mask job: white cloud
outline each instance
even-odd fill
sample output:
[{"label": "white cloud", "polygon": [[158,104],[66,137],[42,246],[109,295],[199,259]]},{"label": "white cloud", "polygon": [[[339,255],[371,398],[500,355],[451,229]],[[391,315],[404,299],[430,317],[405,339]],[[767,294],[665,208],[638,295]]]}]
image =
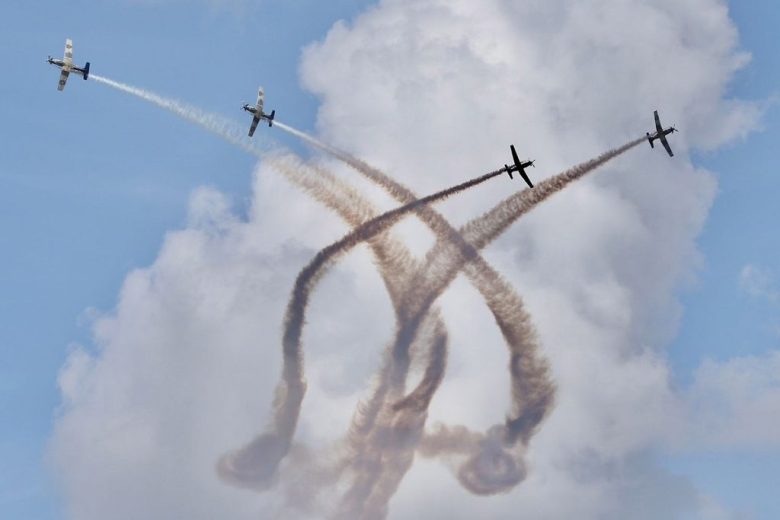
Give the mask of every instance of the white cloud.
[{"label": "white cloud", "polygon": [[[688,434],[686,398],[672,391],[663,347],[676,331],[679,307],[673,292],[699,261],[695,242],[715,193],[715,179],[686,159],[690,147],[710,148],[747,134],[758,115],[753,105],[723,98],[729,80],[745,61],[725,4],[717,0],[592,2],[554,1],[385,0],[349,24],[340,23],[303,55],[302,73],[304,84],[321,98],[318,126],[323,138],[354,152],[424,194],[504,164],[510,143],[537,160],[538,179],[651,130],[653,108],[681,130],[671,141],[678,154],[673,160],[647,146],[636,150],[557,196],[516,225],[485,254],[525,296],[559,386],[558,405],[530,446],[530,478],[508,494],[488,499],[468,496],[439,461],[425,461],[414,465],[391,504],[390,518],[418,517],[669,518],[683,511],[710,518],[695,487],[655,467],[651,451]],[[283,182],[265,165],[255,178],[253,208],[247,221],[238,219],[223,196],[209,189],[195,193],[188,228],[169,234],[153,266],[128,274],[116,311],[96,321],[97,353],[76,350],[59,377],[64,403],[52,444],[74,518],[273,518],[285,507],[279,493],[256,494],[219,483],[213,466],[221,452],[242,445],[266,424],[280,364],[280,328],[286,297],[298,268],[344,230],[335,217]],[[360,251],[326,279],[313,305],[305,338],[309,386],[297,439],[318,445],[345,432],[354,403],[364,395],[392,326],[386,295],[365,251]],[[441,300],[453,343],[447,379],[432,403],[430,421],[460,422],[479,429],[501,420],[508,408],[506,356],[501,339],[474,290],[459,281]],[[728,412],[761,389],[724,386],[723,381],[757,368],[751,365],[702,370],[691,395],[707,403],[709,389],[718,389]],[[459,224],[490,207],[520,185],[501,178],[447,203],[442,211]],[[403,235],[417,245],[430,242],[419,226],[407,225]],[[741,443],[743,434],[723,434]]]},{"label": "white cloud", "polygon": [[770,351],[766,355],[736,358],[721,362],[707,360],[696,371],[689,397],[690,414],[694,417],[691,423],[694,429],[690,434],[690,442],[695,444],[696,448],[717,447],[744,447],[754,449],[780,449],[780,351]]},{"label": "white cloud", "polygon": [[777,303],[780,299],[780,292],[778,292],[773,274],[769,271],[751,264],[746,264],[740,272],[739,279],[739,286],[741,290],[751,297],[768,301],[771,303]]}]

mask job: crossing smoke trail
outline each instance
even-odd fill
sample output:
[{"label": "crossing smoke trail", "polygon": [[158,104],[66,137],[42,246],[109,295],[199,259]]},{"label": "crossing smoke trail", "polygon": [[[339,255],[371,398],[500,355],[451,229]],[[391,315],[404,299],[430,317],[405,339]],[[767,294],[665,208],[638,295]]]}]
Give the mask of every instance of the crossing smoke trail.
[{"label": "crossing smoke trail", "polygon": [[[457,474],[463,486],[477,494],[489,494],[509,490],[525,477],[521,451],[550,408],[555,394],[544,361],[539,358],[535,335],[521,300],[504,281],[476,252],[531,207],[564,186],[612,158],[608,152],[579,173],[571,169],[562,187],[546,190],[544,196],[527,197],[527,191],[512,197],[481,218],[464,228],[468,241],[427,205],[416,209],[417,214],[437,235],[436,247],[427,255],[425,269],[397,251],[380,253],[372,246],[400,321],[395,343],[390,346],[373,395],[357,412],[350,431],[353,483],[344,496],[337,517],[385,517],[388,502],[411,464],[416,448],[423,456],[458,455],[467,457]],[[437,314],[430,307],[462,267],[485,299],[510,349],[510,368],[513,409],[505,424],[493,426],[484,434],[470,432],[463,427],[440,427],[431,434],[423,435],[427,407],[442,378],[446,359],[446,334]],[[295,362],[285,376],[299,377],[293,386],[281,385],[275,406],[277,431],[284,435],[259,436],[253,450],[242,449],[219,461],[227,462],[235,483],[243,485],[273,480],[278,461],[289,449],[305,387],[301,363]],[[98,76],[94,79],[153,103],[199,125],[258,157],[260,153],[231,122],[180,102]],[[276,125],[352,166],[406,205],[416,197],[407,189],[361,161],[284,124]],[[321,183],[306,182],[288,172],[288,177],[355,226],[359,218],[351,214],[352,221],[345,217],[344,202],[360,195],[345,191],[332,176],[323,178]],[[428,365],[418,386],[404,398],[403,393],[409,367],[409,351],[414,341],[430,342]],[[294,414],[280,412],[285,401],[296,403]],[[383,261],[398,260],[393,267],[387,268]],[[424,279],[432,271],[438,277]],[[373,239],[381,242],[384,232]],[[415,273],[410,278],[399,273]],[[515,449],[518,441],[522,441],[520,450]]]},{"label": "crossing smoke trail", "polygon": [[[299,415],[305,387],[303,368],[301,337],[306,309],[313,284],[319,280],[334,260],[357,245],[375,237],[389,228],[404,216],[422,206],[443,200],[460,192],[478,185],[503,173],[503,170],[497,170],[415,201],[390,211],[364,223],[340,240],[319,252],[314,258],[299,274],[286,312],[283,342],[283,383],[279,387],[272,430],[262,434],[241,450],[225,455],[219,465],[221,474],[227,475],[230,480],[237,480],[236,475],[253,471],[241,468],[262,468],[263,480],[272,478],[279,464],[289,450]],[[437,336],[446,337],[442,327],[437,325]],[[269,458],[267,454],[273,454],[275,458]]]},{"label": "crossing smoke trail", "polygon": [[[277,171],[281,171],[288,180],[337,213],[352,227],[356,227],[379,214],[359,193],[325,170],[317,169],[316,175],[303,171],[303,165],[289,158],[272,160],[271,165]],[[259,158],[264,152],[256,147],[243,134],[241,129],[231,121],[180,101],[161,96],[152,92],[97,75],[92,73],[91,78],[98,82],[132,95],[162,108],[215,134],[230,143]],[[289,444],[282,439],[291,437],[291,429],[295,425],[281,417],[275,422],[280,426],[274,434],[263,437],[254,443],[255,450],[246,450],[242,459],[223,457],[218,464],[218,469],[223,478],[240,485],[263,486],[265,481],[271,478],[271,474],[263,474],[261,469],[269,466],[263,459],[282,451],[286,453]],[[369,240],[395,309],[402,295],[402,274],[414,270],[414,260],[406,248],[382,233]],[[437,311],[431,314],[431,327],[443,332],[443,325]],[[293,386],[293,391],[302,396],[305,384],[300,383]],[[442,359],[442,352],[437,352],[437,359]],[[253,457],[245,457],[251,451]]]},{"label": "crossing smoke trail", "polygon": [[[437,237],[437,243],[451,247],[470,260],[464,271],[485,300],[504,337],[510,352],[513,409],[506,424],[490,428],[490,438],[503,437],[507,447],[512,448],[520,438],[526,443],[552,407],[555,391],[546,362],[538,356],[539,348],[535,333],[521,299],[506,282],[441,216],[428,206],[421,206],[416,213],[431,229]],[[409,347],[419,331],[420,324],[432,302],[406,297],[403,307],[405,319],[390,350],[389,362],[382,368],[375,393],[353,423],[352,431],[362,434],[362,446],[383,454],[383,448],[371,439],[382,441],[385,437],[384,432],[392,429],[392,422],[403,407],[417,408],[424,415],[423,404],[433,396],[420,388],[430,388],[432,393],[436,387],[421,382],[417,389],[388,410],[388,404],[402,394],[409,368]],[[411,191],[365,163],[281,122],[279,127],[343,161],[383,188],[400,203],[408,203],[416,198]],[[522,461],[515,461],[521,454],[510,455],[503,452],[490,456],[493,461],[512,461],[494,465],[497,472],[493,476],[487,471],[472,474],[485,481],[477,485],[470,485],[461,477],[461,484],[483,494],[506,491],[521,481],[524,476]],[[371,500],[372,495],[391,496],[403,476],[403,472],[388,476],[386,484],[368,488],[357,479],[354,488],[364,488],[364,493],[346,494],[353,497],[352,506],[359,506],[367,516],[382,516],[382,500]],[[384,454],[375,456],[373,462],[362,466],[376,469],[375,474],[381,473],[382,465],[376,461],[404,458],[398,451],[384,450]],[[379,503],[377,511],[367,510],[363,504]],[[403,446],[407,453],[413,452],[414,443],[408,442]],[[508,426],[522,426],[522,432]],[[430,372],[436,375],[442,368]],[[490,464],[481,464],[482,469]]]},{"label": "crossing smoke trail", "polygon": [[[218,472],[223,479],[233,484],[254,489],[265,489],[274,482],[274,469],[290,448],[289,440],[295,424],[278,412],[271,430],[259,436],[244,448],[221,457],[217,465]],[[272,165],[294,183],[335,212],[352,227],[357,228],[362,224],[378,216],[378,212],[358,193],[325,170],[306,171],[301,162],[289,157],[282,160],[273,160]],[[371,247],[394,306],[400,301],[407,271],[410,266],[414,269],[421,267],[401,243],[381,232],[365,239]],[[440,342],[433,354],[439,364],[446,355],[446,333],[438,311],[434,309],[424,328],[437,331]],[[431,335],[423,333],[422,338],[426,341]],[[279,394],[287,391],[281,384]],[[331,476],[330,481],[339,478],[337,474]],[[303,380],[295,384],[300,388]]]},{"label": "crossing smoke trail", "polygon": [[[274,171],[281,171],[289,181],[297,185],[314,198],[336,212],[354,228],[378,214],[361,195],[325,170],[317,169],[315,177],[304,171],[301,164],[288,158],[273,160]],[[253,155],[260,157],[262,152],[243,136],[240,129],[233,122],[177,100],[170,99],[145,90],[93,74],[95,80],[163,108],[182,118],[200,126]],[[257,487],[266,487],[273,476],[264,469],[268,468],[268,459],[280,458],[278,453],[288,451],[285,435],[263,435],[241,453],[242,457],[223,457],[218,463],[218,471],[224,479],[238,485]],[[396,310],[401,299],[405,273],[413,272],[419,268],[408,251],[399,243],[390,239],[383,232],[369,240],[386,286]],[[446,359],[446,332],[438,312],[434,310],[428,316],[423,330],[435,330],[435,345],[431,350],[428,374],[433,366],[442,367]],[[427,390],[431,395],[436,388],[430,388],[430,381],[436,378],[427,375],[428,384],[420,383],[420,391]],[[423,340],[432,339],[432,334],[424,333],[419,336]],[[291,427],[289,422],[281,421],[282,426]],[[439,371],[439,380],[443,372]]]},{"label": "crossing smoke trail", "polygon": [[[515,412],[503,427],[497,426],[492,428],[478,441],[470,441],[474,454],[460,467],[458,478],[465,487],[478,494],[490,494],[511,488],[524,477],[525,471],[521,461],[506,453],[502,447],[513,447],[519,439],[525,445],[544,415],[544,408],[539,407],[521,411],[517,405],[530,394],[538,393],[537,388],[545,386],[546,370],[542,370],[520,351],[511,353],[510,367]],[[524,191],[501,204],[488,217],[498,214],[505,217],[493,226],[483,221],[472,223],[471,229],[483,228],[485,232],[477,245],[483,247],[490,241],[485,238],[492,233],[491,240],[511,223],[540,202],[570,183],[641,142],[639,139],[571,169],[541,184],[536,190]],[[418,301],[418,314],[410,319],[413,329],[415,322],[449,284],[466,259],[458,253],[457,239],[452,242],[438,241],[437,245],[439,254],[446,247],[449,254],[429,255],[428,269],[417,273],[416,279],[420,282],[428,279],[431,271],[440,272],[439,281],[431,284],[413,283],[409,285],[412,294],[416,289],[419,294],[408,297],[410,302]],[[353,487],[355,500],[343,502],[342,515],[359,516],[371,510],[370,501],[373,492],[366,492],[366,482],[362,480],[357,490]],[[444,444],[458,442],[453,437],[455,429],[439,435]],[[452,259],[450,268],[433,269],[438,258]],[[407,376],[402,362],[400,368],[396,385],[401,384]],[[387,500],[378,500],[378,508],[371,515],[383,516],[382,509]],[[427,452],[432,453],[436,451],[434,438],[427,440]],[[409,399],[413,399],[412,394],[394,409],[402,408]],[[541,401],[547,398],[547,405],[552,404],[549,396],[539,396]],[[524,200],[524,204],[518,207],[518,200]],[[360,505],[360,510],[356,511],[354,505]],[[396,345],[403,347],[403,340]],[[331,147],[321,146],[327,151]],[[374,461],[374,467],[380,466]],[[307,136],[308,141],[314,141]]]}]

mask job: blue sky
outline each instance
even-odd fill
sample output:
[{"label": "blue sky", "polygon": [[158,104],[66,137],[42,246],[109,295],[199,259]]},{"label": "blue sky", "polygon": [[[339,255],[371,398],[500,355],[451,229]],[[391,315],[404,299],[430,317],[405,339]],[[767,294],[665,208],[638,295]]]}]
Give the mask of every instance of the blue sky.
[{"label": "blue sky", "polygon": [[[87,309],[111,310],[127,272],[153,262],[167,232],[184,226],[189,195],[196,186],[208,185],[233,196],[240,209],[248,207],[254,159],[169,114],[96,84],[71,77],[65,92],[56,92],[57,73],[44,62],[47,55],[60,56],[65,36],[74,39],[76,62],[92,61],[92,72],[151,89],[244,122],[240,104],[253,100],[258,83],[265,85],[267,102],[284,121],[311,131],[314,127],[318,100],[299,85],[298,68],[302,46],[321,39],[336,20],[350,18],[372,3],[358,0],[220,3],[203,1],[31,2],[9,0],[0,7],[0,56],[6,65],[6,77],[0,86],[3,152],[0,156],[0,294],[0,453],[0,516],[11,518],[65,518],[65,508],[47,460],[47,444],[60,399],[55,380],[73,343],[91,344]],[[779,346],[780,304],[741,291],[738,277],[745,266],[754,265],[775,276],[780,289],[780,245],[776,144],[780,138],[780,114],[769,103],[761,131],[714,152],[697,153],[695,163],[716,173],[719,191],[699,242],[703,265],[695,281],[679,291],[684,310],[679,334],[668,348],[676,382],[684,387],[703,358],[726,360],[735,356],[760,355]],[[780,516],[775,494],[780,455],[737,450],[732,453],[703,452],[666,456],[667,467],[695,479],[698,485],[731,507],[755,512],[758,519]],[[730,13],[740,32],[741,46],[754,57],[731,85],[734,97],[767,101],[777,94],[780,66],[775,30],[780,24],[780,5],[775,1],[733,2]],[[303,148],[276,131],[272,138],[298,151]]]}]

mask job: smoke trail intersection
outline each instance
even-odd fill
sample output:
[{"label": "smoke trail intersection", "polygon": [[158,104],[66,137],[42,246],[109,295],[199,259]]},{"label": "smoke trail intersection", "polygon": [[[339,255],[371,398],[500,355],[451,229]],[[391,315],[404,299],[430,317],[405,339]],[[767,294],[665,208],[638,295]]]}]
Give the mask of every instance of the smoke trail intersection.
[{"label": "smoke trail intersection", "polygon": [[[557,192],[642,142],[639,138],[537,184],[533,190],[521,190],[457,231],[429,205],[486,181],[504,172],[500,169],[422,199],[367,163],[278,121],[274,125],[338,159],[385,190],[402,205],[381,215],[359,192],[323,168],[307,166],[295,158],[275,156],[270,159],[271,166],[313,198],[338,214],[354,231],[319,252],[299,276],[289,302],[283,342],[284,365],[275,400],[272,425],[244,447],[225,454],[217,464],[218,473],[231,484],[263,490],[277,483],[279,465],[290,452],[305,390],[301,338],[308,299],[328,268],[357,244],[368,242],[396,312],[396,337],[387,346],[371,395],[356,409],[341,459],[329,468],[308,466],[322,476],[317,485],[323,489],[346,479],[349,483],[331,517],[336,518],[385,518],[390,500],[416,455],[460,459],[456,475],[462,486],[474,494],[486,495],[509,491],[525,478],[524,450],[554,404],[555,389],[529,316],[516,292],[478,253],[524,214]],[[512,409],[506,420],[481,433],[459,426],[436,425],[430,432],[425,430],[428,406],[444,376],[447,354],[447,331],[434,303],[462,270],[484,299],[502,334],[508,348]],[[94,74],[90,78],[154,104],[200,126],[258,158],[269,155],[251,143],[234,123],[186,104]],[[437,241],[422,263],[413,259],[408,250],[388,233],[390,227],[412,212],[434,232]],[[406,385],[415,350],[425,357],[423,377],[416,387],[407,392]]]}]

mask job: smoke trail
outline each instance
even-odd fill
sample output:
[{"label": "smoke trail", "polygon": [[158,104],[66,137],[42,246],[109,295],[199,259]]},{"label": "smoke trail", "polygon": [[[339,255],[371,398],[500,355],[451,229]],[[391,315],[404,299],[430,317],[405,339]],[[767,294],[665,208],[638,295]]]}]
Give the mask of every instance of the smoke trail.
[{"label": "smoke trail", "polygon": [[[459,467],[458,478],[463,486],[475,493],[488,494],[502,491],[524,477],[525,471],[520,459],[513,460],[506,457],[498,440],[503,436],[505,446],[511,447],[519,440],[523,445],[527,444],[534,429],[539,423],[543,410],[538,408],[522,411],[516,408],[506,422],[503,428],[495,427],[482,439],[475,443],[472,434],[463,430],[448,430],[446,436],[439,435],[425,440],[422,454],[431,456],[446,453],[458,453],[466,445],[476,448],[468,459]],[[582,177],[641,143],[644,138],[639,138],[537,184],[534,189],[520,192],[509,197],[481,217],[470,222],[461,229],[464,238],[478,250],[484,248],[520,217],[551,196]],[[410,298],[424,301],[421,311],[441,294],[465,265],[467,272],[471,269],[468,258],[458,254],[458,250],[445,243],[437,243],[426,257],[426,268],[416,273],[416,281],[410,284],[411,292]],[[535,381],[537,370],[524,366],[529,361],[520,350],[511,353],[510,368],[514,406],[517,407],[522,396],[536,391],[544,381]],[[458,433],[464,435],[464,439],[457,439]]]},{"label": "smoke trail", "polygon": [[203,128],[245,151],[259,158],[263,152],[254,145],[235,122],[212,113],[203,111],[196,107],[180,101],[158,95],[149,91],[94,74],[90,74],[90,79],[134,96],[151,103]]},{"label": "smoke trail", "polygon": [[560,191],[572,182],[577,180],[600,167],[609,161],[620,156],[644,141],[644,136],[629,142],[624,145],[606,152],[593,159],[586,161],[540,183],[532,190],[527,190],[509,197],[481,217],[473,220],[463,227],[462,232],[469,242],[479,249],[484,248],[519,218],[552,195]]},{"label": "smoke trail", "polygon": [[[325,205],[337,212],[354,227],[376,215],[376,211],[355,191],[324,170],[318,170],[319,180],[300,173],[300,166],[284,166],[284,161],[279,161],[274,164],[288,179]],[[177,100],[163,97],[148,91],[93,74],[95,80],[163,108],[184,119],[200,126],[260,159],[262,151],[257,148],[242,134],[242,130],[233,122]],[[269,467],[268,460],[279,458],[278,453],[289,451],[289,443],[278,435],[260,435],[243,450],[224,456],[218,463],[219,473],[226,479],[237,485],[265,487],[273,477],[272,473],[264,473],[263,469]],[[401,289],[403,280],[398,274],[413,272],[418,268],[405,248],[381,235],[369,241],[379,264],[387,288],[396,310],[402,294]],[[429,315],[431,327],[441,331],[437,344],[444,347],[432,350],[432,363],[441,364],[446,355],[446,336],[438,313],[434,311]],[[282,430],[289,431],[294,428],[294,424],[282,422]],[[296,390],[300,394],[303,389],[299,386]],[[287,392],[284,387],[280,393]]]},{"label": "smoke trail", "polygon": [[[516,316],[522,322],[520,326],[505,319],[507,311],[493,313],[510,347],[510,372],[512,379],[513,412],[504,426],[492,428],[479,444],[479,449],[460,469],[458,476],[462,484],[474,493],[487,494],[508,490],[525,476],[522,459],[510,457],[495,440],[501,438],[505,447],[513,447],[518,440],[526,444],[552,404],[553,391],[548,377],[546,364],[534,356],[535,338],[526,314],[522,311]],[[412,312],[405,328],[399,335],[394,350],[396,365],[394,369],[393,385],[398,387],[405,381],[408,363],[404,358],[404,348],[414,334],[420,319],[436,298],[449,284],[464,263],[478,257],[460,244],[457,236],[449,235],[450,241],[438,240],[435,250],[446,250],[447,254],[429,255],[428,269],[418,272],[415,280],[422,283],[431,272],[442,273],[439,283],[427,284],[414,282],[409,285],[411,292],[406,301]],[[640,143],[640,139],[571,169],[543,184],[542,189],[522,192],[497,207],[493,214],[513,215],[493,228],[493,239],[511,223],[538,203],[577,179]],[[329,152],[359,169],[367,169],[376,176],[365,164],[325,145],[318,145],[322,149]],[[478,283],[485,270],[467,268],[467,273]],[[397,410],[414,402],[413,393],[393,408]],[[514,309],[522,309],[520,300],[509,293],[501,295],[514,302]],[[497,284],[489,277],[476,285],[480,288]],[[517,211],[517,199],[527,196],[527,203]],[[295,130],[295,135],[303,136],[308,142],[317,145],[317,141]],[[497,302],[490,309],[512,308]],[[447,259],[454,259],[455,265],[447,269]],[[489,241],[483,240],[479,243],[468,244],[484,247]],[[490,296],[483,293],[490,302]]]},{"label": "smoke trail", "polygon": [[[445,245],[459,260],[468,261],[466,272],[486,299],[510,348],[510,372],[513,378],[514,422],[508,421],[506,430],[513,424],[523,425],[525,432],[532,432],[551,405],[554,391],[546,372],[546,364],[535,358],[536,348],[534,334],[520,300],[475,252],[440,216],[427,208],[420,208],[418,213],[435,232],[439,229],[437,246]],[[515,442],[519,436],[494,433],[501,428],[493,427],[479,443],[481,450],[460,468],[459,477],[464,486],[476,493],[487,493],[509,488],[522,478],[515,459],[504,457],[503,444]],[[382,438],[381,434],[407,432],[406,439],[419,437],[428,403],[443,373],[443,362],[436,360],[437,345],[441,343],[441,335],[431,337],[438,341],[432,349],[430,365],[416,390],[392,408],[396,418],[385,410],[377,427],[364,417],[360,419],[367,426],[365,438]],[[409,465],[416,442],[392,443],[393,449],[385,449],[384,443],[374,440],[364,445],[406,462],[384,472],[381,463],[373,473],[376,479],[358,479],[363,483],[352,488],[342,505],[356,504],[364,497],[369,499],[361,509],[366,513],[383,515],[388,500]],[[227,128],[223,120],[206,120],[192,107],[99,77],[98,80],[152,102],[198,124],[256,155],[257,151],[233,128]],[[406,312],[412,318],[403,325],[393,350],[392,383],[395,393],[402,388],[408,369],[408,350],[435,296],[419,299],[413,297],[404,299],[413,312]],[[401,202],[409,202],[413,194],[363,162],[282,124],[277,125],[351,165],[382,186]],[[261,437],[258,444],[266,447],[253,455],[289,450],[289,440]],[[535,385],[527,385],[537,396],[525,403],[517,396],[525,396],[526,402],[530,393],[516,392],[518,373],[534,376]],[[280,398],[301,401],[305,386],[298,385],[280,392]],[[251,455],[245,462],[254,471],[268,464],[263,458],[251,461]],[[283,431],[293,433],[296,423],[281,421]],[[387,401],[381,398],[382,391],[378,390],[373,401],[383,406]],[[530,414],[515,411],[524,408],[532,410]],[[393,466],[392,461],[385,460],[382,464]],[[414,409],[419,413],[406,416]],[[521,436],[526,443],[528,435]]]},{"label": "smoke trail", "polygon": [[[416,211],[419,218],[428,225],[437,237],[437,246],[446,248],[450,254],[467,259],[466,274],[485,300],[504,337],[510,352],[510,373],[512,380],[513,412],[507,422],[523,425],[524,435],[507,434],[506,441],[510,447],[520,438],[527,441],[552,407],[555,391],[546,362],[538,356],[539,348],[536,335],[522,301],[501,276],[490,267],[473,247],[438,214],[428,206],[423,206]],[[387,381],[382,385],[378,385],[367,413],[357,416],[358,422],[353,429],[363,431],[364,439],[371,439],[374,432],[381,432],[390,428],[402,406],[426,407],[432,395],[419,389],[428,388],[432,392],[437,388],[422,381],[418,388],[396,406],[386,406],[403,388],[409,369],[409,349],[433,300],[425,297],[407,297],[402,306],[405,318],[390,349],[390,359],[380,373],[380,381]],[[409,203],[414,194],[376,169],[342,151],[338,150],[286,125],[279,125],[283,129],[343,161],[377,184],[402,203]],[[370,494],[390,497],[406,470],[402,468],[397,472],[385,472],[383,476],[384,483],[379,483],[372,489],[368,489],[361,495],[348,493],[347,497],[352,496],[352,504],[363,510],[361,503],[372,503]],[[510,489],[517,481],[509,483],[504,479],[494,479],[493,483],[482,487],[490,487],[492,492]],[[393,460],[406,459],[405,454],[391,451],[384,458]],[[364,511],[367,516],[382,516],[382,507],[373,511]],[[376,474],[381,473],[381,465],[365,465]],[[422,279],[424,270],[417,273],[411,288]],[[382,445],[374,445],[373,449],[383,451]],[[349,502],[345,502],[342,509],[350,509]],[[434,373],[443,372],[443,367],[439,367]],[[414,450],[407,443],[406,450]]]},{"label": "smoke trail", "polygon": [[[261,473],[262,479],[267,480],[276,474],[277,467],[289,450],[299,415],[305,388],[301,342],[301,336],[306,309],[313,284],[321,278],[327,268],[333,261],[356,245],[372,238],[385,231],[407,214],[424,205],[439,201],[482,183],[501,174],[504,170],[497,170],[415,201],[379,216],[363,224],[341,239],[320,251],[314,258],[298,275],[286,312],[283,342],[283,382],[279,387],[274,405],[274,418],[272,430],[258,437],[244,448],[228,456],[219,467],[224,474],[233,466],[238,474],[245,475],[247,471],[241,469],[246,466],[261,469],[257,465],[262,464],[264,468]],[[259,458],[258,453],[268,454],[273,452],[273,457]]]},{"label": "smoke trail", "polygon": [[[237,485],[255,487],[265,487],[273,481],[276,461],[289,451],[291,434],[295,426],[286,413],[276,413],[274,429],[261,435],[241,450],[224,455],[218,463],[218,471],[223,478]],[[349,224],[354,227],[376,216],[377,212],[361,195],[325,170],[317,169],[318,177],[302,174],[302,165],[294,163],[288,159],[271,160],[271,167],[282,172],[288,180],[337,213]],[[211,132],[246,152],[260,158],[264,152],[254,145],[234,122],[180,101],[164,97],[152,92],[93,74],[92,78],[96,81],[149,102],[170,112]],[[401,298],[403,277],[398,274],[414,271],[417,267],[409,252],[399,243],[381,234],[369,241],[380,268],[383,279],[396,309]],[[287,398],[290,402],[301,401],[305,388],[304,383],[289,387],[281,385],[277,393],[277,401]],[[430,314],[431,326],[443,331],[443,325],[437,311]],[[438,364],[446,354],[446,333],[435,355]]]}]

